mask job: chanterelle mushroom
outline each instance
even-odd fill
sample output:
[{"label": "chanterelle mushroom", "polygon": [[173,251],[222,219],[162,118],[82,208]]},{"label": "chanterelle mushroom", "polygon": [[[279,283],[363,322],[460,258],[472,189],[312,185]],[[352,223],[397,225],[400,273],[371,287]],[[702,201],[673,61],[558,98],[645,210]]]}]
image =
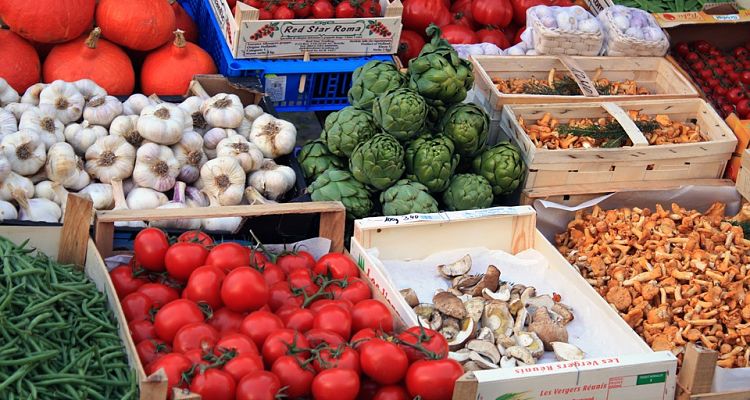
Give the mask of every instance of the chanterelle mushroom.
[{"label": "chanterelle mushroom", "polygon": [[463,275],[469,272],[471,268],[472,264],[471,256],[467,254],[460,259],[452,263],[448,264],[440,265],[437,267],[440,274],[446,278],[450,279],[454,277]]}]

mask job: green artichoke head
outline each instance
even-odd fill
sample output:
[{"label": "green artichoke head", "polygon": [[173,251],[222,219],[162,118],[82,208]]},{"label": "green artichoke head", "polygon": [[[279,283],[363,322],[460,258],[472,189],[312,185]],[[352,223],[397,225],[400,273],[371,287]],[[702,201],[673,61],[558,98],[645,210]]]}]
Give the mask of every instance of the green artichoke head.
[{"label": "green artichoke head", "polygon": [[349,163],[350,170],[355,179],[378,190],[383,190],[390,186],[401,178],[405,170],[404,159],[404,150],[401,144],[392,136],[384,133],[380,133],[375,135],[370,139],[358,145],[352,153]]},{"label": "green artichoke head", "polygon": [[325,129],[321,134],[321,138],[326,144],[331,153],[340,157],[349,157],[354,148],[360,143],[367,140],[379,131],[375,122],[370,112],[357,109],[350,106],[339,111],[332,113],[326,118],[325,124]]},{"label": "green artichoke head", "polygon": [[386,132],[393,136],[397,139],[403,141],[408,140],[419,135],[423,129],[428,109],[424,98],[415,91],[404,88],[400,88],[382,95],[375,100],[372,108],[373,116],[377,124]]},{"label": "green artichoke head", "polygon": [[383,93],[406,86],[406,76],[392,63],[375,60],[357,68],[352,75],[352,86],[348,93],[349,102],[356,108],[363,110],[370,111],[374,100]]},{"label": "green artichoke head", "polygon": [[457,166],[459,162],[459,155],[455,153],[455,147],[452,141],[447,137],[440,135],[433,138],[429,137],[420,137],[410,142],[405,151],[406,176],[407,178],[420,183],[426,186],[430,192],[436,193],[444,191],[448,186]]},{"label": "green artichoke head", "polygon": [[454,176],[449,185],[447,190],[443,193],[443,202],[448,210],[452,211],[461,210],[479,209],[491,206],[493,199],[492,187],[488,181],[484,177],[474,174],[459,174]]},{"label": "green artichoke head", "polygon": [[496,145],[484,151],[474,159],[472,164],[474,172],[482,176],[488,180],[492,187],[494,195],[507,195],[513,193],[519,186],[523,180],[525,172],[525,167],[520,150],[514,145],[508,142],[501,142]]},{"label": "green artichoke head", "polygon": [[476,105],[471,103],[463,103],[452,106],[448,109],[442,118],[440,126],[443,134],[452,139],[456,147],[456,151],[463,157],[472,157],[479,153],[484,149],[489,133],[490,120],[488,115],[483,109]]},{"label": "green artichoke head", "polygon": [[321,174],[327,170],[332,169],[340,169],[344,168],[344,162],[339,158],[331,153],[325,144],[322,140],[315,140],[309,142],[302,147],[297,157],[304,175],[308,181],[315,180]]},{"label": "green artichoke head", "polygon": [[398,215],[402,215],[414,213],[433,213],[438,211],[438,203],[428,192],[427,187],[419,183],[410,181],[406,179],[402,179],[380,194],[380,200],[382,207],[384,216]]},{"label": "green artichoke head", "polygon": [[351,174],[347,171],[333,169],[329,169],[321,174],[316,180],[312,182],[308,188],[313,201],[340,201],[345,207],[347,211],[347,216],[353,219],[364,218],[370,215],[373,205],[371,198],[371,194],[365,185],[353,178]]}]

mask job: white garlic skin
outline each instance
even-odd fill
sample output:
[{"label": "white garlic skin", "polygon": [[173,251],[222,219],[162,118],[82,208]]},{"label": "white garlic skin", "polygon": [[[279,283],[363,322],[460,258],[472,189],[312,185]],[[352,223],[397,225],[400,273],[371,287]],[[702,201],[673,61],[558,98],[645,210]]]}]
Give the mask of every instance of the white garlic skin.
[{"label": "white garlic skin", "polygon": [[158,144],[167,145],[172,145],[179,142],[186,127],[185,113],[179,107],[166,103],[147,106],[143,109],[137,122],[137,130],[145,139]]},{"label": "white garlic skin", "polygon": [[18,214],[17,210],[13,204],[7,201],[0,200],[0,222],[7,220],[14,220],[18,219]]},{"label": "white garlic skin", "polygon": [[171,147],[180,166],[180,171],[177,179],[187,183],[192,183],[200,178],[200,168],[209,160],[203,150],[204,142],[200,134],[193,131],[185,131],[183,135],[182,139],[176,144]]},{"label": "white garlic skin", "polygon": [[246,174],[236,159],[229,157],[219,157],[209,161],[201,167],[201,180],[203,184],[203,190],[210,196],[215,197],[220,205],[227,206],[240,204],[243,198]]},{"label": "white garlic skin", "polygon": [[149,188],[135,187],[127,195],[126,201],[129,209],[135,210],[154,209],[168,202],[169,200],[165,194]]},{"label": "white garlic skin", "polygon": [[39,171],[44,165],[47,157],[46,148],[36,132],[29,130],[22,130],[3,137],[0,145],[5,158],[9,161],[12,171],[24,176],[32,175]]},{"label": "white garlic skin", "polygon": [[86,101],[87,101],[95,97],[107,96],[106,91],[100,86],[90,79],[81,79],[73,83],[78,90],[83,96]]},{"label": "white garlic skin", "polygon": [[114,179],[125,179],[131,176],[134,166],[136,155],[136,149],[131,145],[121,136],[113,136],[109,135],[99,138],[86,152],[85,157],[86,161],[85,168],[88,173],[99,180],[104,183],[109,183]]},{"label": "white garlic skin", "polygon": [[262,152],[255,144],[248,142],[245,138],[240,135],[235,135],[222,140],[216,147],[217,157],[228,157],[235,158],[241,165],[245,173],[258,170],[261,166],[264,158]]},{"label": "white garlic skin", "polygon": [[277,200],[293,187],[296,180],[296,176],[293,169],[287,166],[278,165],[272,159],[265,159],[260,169],[252,173],[248,176],[248,185],[253,187],[266,198],[272,200]]},{"label": "white garlic skin", "polygon": [[172,151],[169,147],[153,143],[145,143],[136,151],[136,160],[133,175],[134,182],[139,186],[153,189],[162,192],[168,191],[174,187],[177,175],[179,174],[179,165]]},{"label": "white garlic skin", "polygon": [[145,107],[152,104],[148,97],[142,94],[138,93],[130,96],[123,104],[123,115],[129,116],[132,115],[138,116]]},{"label": "white garlic skin", "polygon": [[80,124],[74,123],[67,126],[64,131],[65,138],[68,143],[72,145],[77,155],[81,156],[85,155],[86,151],[100,138],[108,135],[107,129],[101,126],[95,125],[91,125],[88,121],[84,121]]},{"label": "white garlic skin", "polygon": [[42,90],[48,85],[40,82],[29,87],[24,93],[20,100],[21,103],[32,104],[30,105],[39,106],[39,98]]},{"label": "white garlic skin", "polygon": [[35,192],[34,184],[29,179],[11,171],[6,178],[0,183],[0,200],[9,201],[15,200],[14,199],[12,194],[13,190],[20,190],[24,193],[25,197],[30,198],[34,196],[34,190]]},{"label": "white garlic skin", "polygon": [[0,107],[4,107],[11,103],[17,103],[20,98],[18,93],[8,84],[6,80],[0,77]]},{"label": "white garlic skin", "polygon": [[64,124],[68,124],[81,118],[84,106],[85,100],[83,96],[78,90],[75,85],[60,80],[56,80],[43,89],[40,95],[39,107],[43,110],[49,110],[55,112],[56,117]]},{"label": "white garlic skin", "polygon": [[240,126],[244,117],[244,109],[238,96],[231,94],[220,93],[212,97],[204,102],[201,108],[205,121],[210,125],[214,127],[227,128],[236,128]]},{"label": "white garlic skin", "polygon": [[56,113],[42,110],[37,107],[32,107],[22,114],[18,124],[19,130],[24,129],[32,130],[37,133],[45,144],[48,150],[53,144],[65,141],[64,132],[65,125],[56,118]]},{"label": "white garlic skin", "polygon": [[86,194],[93,200],[93,207],[97,210],[104,210],[111,209],[114,205],[113,190],[111,184],[99,183],[92,183],[79,191],[79,193]]},{"label": "white garlic skin", "polygon": [[274,159],[292,152],[296,143],[296,127],[291,123],[282,119],[278,119],[269,114],[265,114],[255,120],[253,123],[250,135],[250,141],[256,145],[262,152],[264,157]]},{"label": "white garlic skin", "polygon": [[114,96],[97,96],[87,102],[83,112],[83,119],[92,124],[105,127],[109,127],[112,121],[123,112],[123,107],[121,102]]}]

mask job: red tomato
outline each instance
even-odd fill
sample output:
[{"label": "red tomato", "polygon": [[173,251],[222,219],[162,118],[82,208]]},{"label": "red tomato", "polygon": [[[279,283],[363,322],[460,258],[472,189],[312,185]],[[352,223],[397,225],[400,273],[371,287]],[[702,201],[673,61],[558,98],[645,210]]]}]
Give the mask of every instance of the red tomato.
[{"label": "red tomato", "polygon": [[294,0],[290,1],[288,7],[293,10],[296,18],[303,19],[308,17],[311,13],[311,7],[306,0]]},{"label": "red tomato", "polygon": [[254,342],[246,335],[239,333],[232,333],[225,335],[217,342],[215,347],[217,355],[220,350],[234,350],[237,355],[259,355],[258,349]]},{"label": "red tomato", "polygon": [[197,304],[189,300],[183,299],[178,299],[162,307],[156,314],[154,320],[154,324],[157,335],[164,341],[171,343],[178,330],[184,326],[190,324],[204,321],[204,316]]},{"label": "red tomato", "polygon": [[503,28],[510,24],[513,14],[513,8],[509,0],[474,0],[472,4],[472,15],[475,21],[482,25],[491,25]]},{"label": "red tomato", "polygon": [[285,305],[301,306],[303,302],[303,298],[294,295],[291,290],[289,284],[286,282],[278,282],[270,286],[269,291],[269,295],[268,306],[274,311]]},{"label": "red tomato", "polygon": [[178,242],[170,247],[167,251],[165,257],[165,267],[170,276],[179,281],[183,282],[187,281],[193,271],[200,266],[204,265],[209,252],[204,246],[198,243],[184,242]]},{"label": "red tomato", "polygon": [[241,312],[253,311],[259,309],[267,303],[269,296],[269,289],[262,275],[255,269],[248,267],[240,267],[233,270],[225,277],[220,292],[222,301],[226,307],[234,311]]},{"label": "red tomato", "polygon": [[199,370],[193,377],[189,388],[192,393],[199,394],[203,399],[220,400],[235,400],[236,383],[231,375],[224,371],[214,368],[203,371]]},{"label": "red tomato", "polygon": [[282,385],[278,377],[270,371],[257,371],[244,376],[237,385],[236,390],[236,400],[276,400],[278,395],[281,390]]},{"label": "red tomato", "polygon": [[365,0],[360,3],[359,7],[357,8],[357,12],[355,16],[358,18],[367,18],[378,17],[382,16],[382,9],[379,0]]},{"label": "red tomato", "polygon": [[250,260],[247,248],[235,242],[225,242],[216,246],[210,251],[208,256],[205,261],[205,265],[213,265],[223,270],[231,270],[240,266],[247,266]]},{"label": "red tomato", "polygon": [[333,18],[335,11],[334,7],[329,0],[317,0],[312,6],[312,14],[314,18],[319,19],[326,19]]},{"label": "red tomato", "polygon": [[305,293],[309,296],[311,296],[317,292],[320,287],[314,283],[313,273],[309,270],[305,269],[297,269],[290,272],[288,276],[289,285],[291,289],[303,289]]},{"label": "red tomato", "polygon": [[193,365],[202,365],[206,366],[210,365],[208,361],[203,358],[208,353],[204,353],[201,349],[195,349],[182,353],[182,354],[190,360]]},{"label": "red tomato", "polygon": [[178,238],[178,242],[185,242],[198,243],[204,246],[210,246],[214,243],[212,238],[207,234],[201,231],[194,230],[183,232]]},{"label": "red tomato", "polygon": [[265,281],[270,286],[278,282],[286,281],[287,277],[285,272],[281,268],[275,264],[270,262],[265,262],[260,265],[259,269],[262,274]]},{"label": "red tomato", "polygon": [[232,311],[226,308],[221,308],[216,311],[214,311],[212,317],[207,322],[219,331],[222,335],[227,333],[238,332],[240,329],[241,324],[244,318],[243,314]]},{"label": "red tomato", "polygon": [[330,330],[336,333],[346,340],[351,336],[352,324],[352,316],[350,312],[338,306],[330,304],[323,307],[314,315],[313,324],[313,328]]},{"label": "red tomato", "polygon": [[168,383],[168,392],[171,392],[173,387],[182,387],[182,375],[192,368],[192,364],[188,358],[181,354],[177,353],[169,353],[157,359],[149,365],[148,372],[149,375],[163,368],[166,374]]},{"label": "red tomato", "polygon": [[364,300],[370,299],[372,296],[370,288],[366,282],[360,278],[348,278],[347,281],[341,291],[336,298],[338,299],[351,301],[352,304],[356,304]]},{"label": "red tomato", "polygon": [[320,258],[313,268],[313,272],[317,275],[330,275],[331,278],[336,279],[343,279],[348,277],[359,278],[359,270],[356,264],[347,255],[340,253],[329,253]]},{"label": "red tomato", "polygon": [[179,329],[176,334],[173,341],[173,349],[175,352],[184,353],[191,350],[198,349],[210,349],[216,344],[219,339],[219,333],[213,326],[200,322],[186,325]]},{"label": "red tomato", "polygon": [[339,346],[335,348],[328,348],[324,349],[319,352],[319,357],[314,360],[313,367],[319,372],[326,369],[335,368],[351,369],[359,374],[360,372],[360,365],[359,354],[353,348],[346,346]]},{"label": "red tomato", "polygon": [[295,252],[287,253],[282,255],[276,260],[276,264],[287,274],[296,269],[304,269],[311,270],[315,265],[315,259],[311,254],[305,251],[297,251]]},{"label": "red tomato", "polygon": [[454,360],[450,359],[444,359],[440,360],[421,360],[417,361],[410,366],[406,375],[406,385],[410,395],[414,397],[419,396],[425,400],[448,400],[452,399],[455,381],[463,375],[464,371],[460,364]]},{"label": "red tomato", "polygon": [[[290,349],[299,348],[310,348],[309,344],[303,335],[291,329],[279,329],[269,335],[263,345],[262,352],[263,360],[267,366],[271,366],[280,357],[288,354]],[[307,357],[308,353],[303,351],[300,355]]]},{"label": "red tomato", "polygon": [[738,87],[736,88],[730,89],[727,93],[727,99],[733,104],[738,104],[741,100],[745,98],[745,93],[743,89]]},{"label": "red tomato", "polygon": [[315,315],[312,310],[290,306],[286,306],[278,310],[277,313],[283,322],[286,328],[295,330],[300,333],[304,333],[313,328]]},{"label": "red tomato", "polygon": [[335,300],[327,299],[318,299],[308,306],[308,308],[315,313],[319,312],[321,308],[328,305],[333,304],[345,310],[350,312],[353,308],[353,304],[349,300],[339,299]]},{"label": "red tomato", "polygon": [[372,400],[411,400],[412,398],[404,387],[397,385],[392,385],[390,386],[385,386],[379,389]]},{"label": "red tomato", "polygon": [[713,47],[710,43],[704,40],[698,40],[692,43],[692,44],[694,48],[702,53],[706,53],[710,52]]},{"label": "red tomato", "polygon": [[405,352],[396,344],[378,338],[374,338],[363,344],[359,349],[361,367],[363,372],[375,381],[382,385],[387,385],[394,384],[402,380],[407,372],[408,364],[408,358]]},{"label": "red tomato", "polygon": [[125,317],[128,322],[149,319],[151,310],[154,306],[154,302],[146,295],[142,293],[136,292],[128,295],[122,299],[121,304]]},{"label": "red tomato", "polygon": [[341,2],[336,6],[335,11],[335,18],[354,18],[356,14],[356,9],[352,4],[345,0]]},{"label": "red tomato", "polygon": [[398,50],[398,56],[404,66],[408,65],[409,60],[417,57],[425,43],[425,42],[421,35],[416,32],[410,30],[404,29],[401,33]]},{"label": "red tomato", "polygon": [[740,81],[745,84],[748,85],[750,85],[750,71],[745,71],[740,74]]},{"label": "red tomato", "polygon": [[735,108],[741,119],[746,119],[750,118],[750,99],[745,98],[741,100],[735,105]]},{"label": "red tomato", "polygon": [[426,29],[431,23],[435,23],[439,28],[451,22],[451,15],[449,9],[442,0],[408,0],[404,5],[402,17],[404,28],[415,31],[423,35]]},{"label": "red tomato", "polygon": [[179,292],[174,288],[161,283],[146,283],[139,288],[137,292],[144,294],[152,300],[155,307],[160,307],[169,303],[170,302],[179,298]]},{"label": "red tomato", "polygon": [[451,24],[456,25],[463,26],[473,31],[475,27],[474,26],[474,22],[470,15],[465,14],[461,12],[456,12],[451,14],[452,16]]},{"label": "red tomato", "polygon": [[375,330],[371,328],[366,328],[356,332],[351,338],[350,341],[351,345],[355,348],[357,348],[371,339],[376,338],[377,334]]},{"label": "red tomato", "polygon": [[137,264],[148,270],[158,272],[165,271],[164,258],[169,246],[169,242],[165,233],[161,230],[157,228],[145,228],[139,232],[134,240],[134,257]]},{"label": "red tomato", "polygon": [[351,315],[352,321],[352,328],[355,332],[365,328],[379,329],[390,333],[393,329],[393,318],[390,313],[388,308],[384,304],[377,300],[369,299],[360,302],[354,305]]},{"label": "red tomato", "polygon": [[360,388],[359,374],[355,371],[349,369],[337,368],[332,368],[321,372],[313,379],[312,386],[313,397],[317,400],[352,400],[356,399]]},{"label": "red tomato", "polygon": [[485,28],[477,31],[478,41],[481,43],[490,43],[494,44],[503,50],[511,46],[505,34],[500,29]]},{"label": "red tomato", "polygon": [[244,318],[239,328],[239,332],[246,335],[252,339],[258,348],[262,348],[264,342],[270,333],[276,330],[284,327],[284,324],[279,316],[267,311],[254,311]]},{"label": "red tomato", "polygon": [[264,252],[263,249],[255,247],[247,248],[249,253],[252,266],[259,266],[270,261],[268,257]]},{"label": "red tomato", "polygon": [[313,328],[305,332],[305,337],[309,343],[311,347],[316,347],[322,343],[326,343],[330,347],[334,348],[345,343],[347,341],[337,333],[330,330]]},{"label": "red tomato", "polygon": [[292,398],[303,397],[308,396],[311,392],[311,388],[312,382],[315,376],[314,370],[309,365],[303,366],[301,361],[296,356],[280,356],[273,364],[270,371],[275,374],[279,379],[282,385],[286,387],[286,395]]},{"label": "red tomato", "polygon": [[363,374],[360,378],[360,390],[358,400],[372,400],[377,392],[381,385],[366,377]]},{"label": "red tomato", "polygon": [[[449,347],[445,338],[439,333],[430,329],[417,326],[410,328],[398,335],[398,339],[409,344],[419,344],[434,355],[442,359],[448,355]],[[410,346],[404,345],[402,347],[406,353],[410,362],[412,362],[420,359],[431,358],[422,352]]]},{"label": "red tomato", "polygon": [[295,15],[294,11],[287,7],[278,7],[273,13],[273,19],[286,20],[294,19]]},{"label": "red tomato", "polygon": [[152,322],[146,319],[141,320],[133,321],[128,324],[128,327],[134,343],[138,343],[145,340],[150,339],[156,338],[156,332]]},{"label": "red tomato", "polygon": [[674,48],[676,52],[682,56],[685,56],[690,50],[688,44],[684,42],[680,42],[676,44]]},{"label": "red tomato", "polygon": [[121,299],[129,294],[134,292],[141,286],[149,282],[147,279],[134,276],[132,267],[128,265],[121,265],[110,271],[110,277],[119,299]]},{"label": "red tomato", "polygon": [[222,306],[222,302],[220,292],[222,284],[226,275],[220,268],[210,265],[197,267],[189,277],[187,284],[184,290],[185,298],[189,299],[197,303],[203,302],[209,305],[212,310],[217,310]]},{"label": "red tomato", "polygon": [[262,358],[258,355],[245,354],[245,355],[235,357],[229,361],[223,366],[223,370],[228,373],[238,382],[245,376],[256,371],[263,371],[264,368]]},{"label": "red tomato", "polygon": [[147,339],[137,343],[136,348],[137,353],[142,365],[147,366],[159,358],[171,352],[171,348],[164,342],[158,339]]}]

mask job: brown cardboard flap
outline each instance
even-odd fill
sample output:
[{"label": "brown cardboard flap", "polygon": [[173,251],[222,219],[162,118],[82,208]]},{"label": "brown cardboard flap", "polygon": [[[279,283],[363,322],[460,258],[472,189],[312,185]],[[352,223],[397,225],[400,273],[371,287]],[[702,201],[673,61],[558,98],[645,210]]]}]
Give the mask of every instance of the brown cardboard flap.
[{"label": "brown cardboard flap", "polygon": [[[229,81],[228,77],[218,74],[204,74],[202,75],[194,75],[193,80],[198,82],[205,91],[211,96],[221,93],[235,94],[239,97],[243,105],[259,104],[264,97],[264,93],[235,84]],[[185,96],[190,96],[193,94],[189,92]]]}]

